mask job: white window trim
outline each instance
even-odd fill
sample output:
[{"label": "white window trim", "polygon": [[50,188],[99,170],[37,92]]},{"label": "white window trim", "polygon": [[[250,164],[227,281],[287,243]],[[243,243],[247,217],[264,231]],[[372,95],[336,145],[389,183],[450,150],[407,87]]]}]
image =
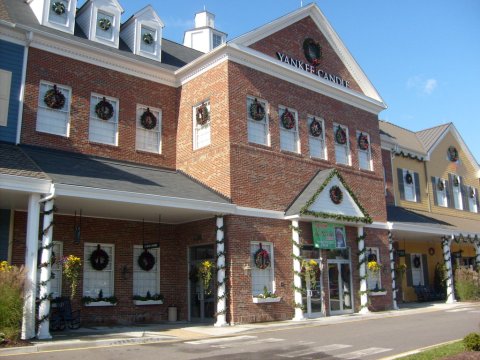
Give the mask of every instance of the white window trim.
[{"label": "white window trim", "polygon": [[10,101],[11,90],[12,72],[4,69],[0,69],[0,80],[1,78],[0,86],[3,87],[3,90],[0,90],[0,94],[1,96],[4,89],[5,95],[0,97],[0,105],[2,106],[3,110],[1,114],[0,121],[0,126],[7,126],[8,122],[8,117]]},{"label": "white window trim", "polygon": [[[375,282],[372,287],[368,280],[371,276],[371,272],[368,268],[368,265],[367,268],[367,291],[373,291],[378,283],[378,289],[382,289],[382,271],[380,270],[377,274],[377,276]],[[377,259],[377,263],[381,266],[382,265],[380,259],[380,252],[378,247],[367,247],[366,250],[366,254],[370,254],[370,253],[375,254]],[[368,255],[367,256],[367,264],[368,262]]]},{"label": "white window trim", "polygon": [[[281,151],[290,152],[292,152],[297,154],[301,154],[301,150],[299,133],[298,122],[298,114],[297,110],[294,109],[286,106],[280,105],[278,106],[279,110],[278,115],[279,113],[278,121],[279,119],[280,137],[280,145]],[[289,132],[294,133],[294,139],[295,147],[294,151],[282,148],[282,132]],[[294,115],[295,121],[295,127],[291,129],[286,129],[283,127],[281,117],[285,111],[285,109],[287,109]]]},{"label": "white window trim", "polygon": [[[262,246],[266,244],[270,247],[271,251],[269,255],[270,255],[270,264],[272,276],[272,285],[271,283],[272,291],[271,291],[274,295],[276,292],[275,269],[274,262],[275,264],[274,254],[275,250],[274,249],[274,245],[272,242],[264,241],[251,241],[249,245],[249,251],[251,251],[252,245],[257,245],[262,244]],[[256,296],[260,294],[254,293],[253,284],[253,276],[252,274],[251,284],[250,282],[252,296]],[[252,269],[255,265],[255,263],[254,254],[251,254],[251,263]]]},{"label": "white window trim", "polygon": [[[348,127],[338,123],[333,123],[333,137],[335,153],[335,160],[336,164],[351,166],[352,163],[351,158],[350,144],[349,137],[349,131]],[[339,126],[345,130],[346,136],[346,144],[344,145],[338,144],[335,139],[335,133],[338,127]],[[338,161],[336,154],[336,147],[339,146],[344,146],[346,149],[347,159],[347,163],[339,162]]]},{"label": "white window trim", "polygon": [[[49,81],[41,80],[39,86],[38,104],[38,108],[43,111],[55,113],[64,114],[65,116],[65,128],[66,130],[64,134],[60,133],[53,132],[38,128],[39,120],[39,112],[37,109],[36,126],[36,131],[64,137],[68,138],[70,133],[71,123],[71,116],[70,112],[71,108],[72,88],[69,86],[61,84],[57,84]],[[65,106],[61,109],[52,109],[47,106],[44,102],[40,89],[44,86],[53,87],[55,84],[62,92],[65,97]],[[68,94],[65,93],[68,92]]]},{"label": "white window trim", "polygon": [[[211,131],[211,110],[210,101],[211,100],[207,99],[198,103],[192,107],[192,126],[193,132],[192,130],[193,140],[193,150],[198,150],[207,147],[211,145],[212,136]],[[209,118],[206,124],[202,125],[197,125],[196,116],[196,109],[203,104],[206,104],[208,108],[209,112]],[[199,129],[205,128],[209,126],[209,142],[206,144],[199,147],[198,144],[198,136],[197,134]]]},{"label": "white window trim", "polygon": [[[100,270],[103,271],[110,271],[109,285],[110,284],[111,296],[115,296],[115,285],[114,281],[115,277],[115,245],[110,243],[89,243],[85,242],[84,245],[84,255],[85,263],[89,259],[91,254],[86,252],[87,246],[93,246],[95,249],[98,244],[101,248],[110,247],[111,249],[111,255],[109,258],[109,262],[111,265],[111,270]],[[87,282],[85,281],[87,269],[87,267],[83,265],[83,283],[82,296],[89,296],[93,298],[97,298],[98,294],[94,294],[88,295],[85,294],[85,287]],[[109,297],[105,294],[104,292],[104,297]],[[91,272],[98,270],[88,271]]]},{"label": "white window trim", "polygon": [[[89,126],[89,141],[91,142],[109,145],[114,146],[118,146],[119,132],[119,99],[101,94],[97,93],[91,93],[90,98],[90,103]],[[113,122],[115,126],[114,143],[102,142],[96,140],[92,140],[91,137],[90,127],[92,119],[96,121],[97,120],[108,122],[113,120],[111,119],[107,120],[103,120],[97,117],[95,113],[95,107],[97,103],[96,101],[95,105],[92,101],[94,96],[100,99],[99,102],[104,96],[108,102],[114,102],[115,106],[114,107],[114,111]]]},{"label": "white window trim", "polygon": [[[163,118],[162,109],[153,107],[147,105],[137,104],[136,113],[136,137],[135,146],[136,150],[158,154],[162,154],[162,122]],[[140,148],[139,147],[137,136],[139,131],[144,132],[155,132],[158,137],[158,147],[156,151]],[[143,113],[147,108],[154,113],[158,113],[157,120],[157,124],[154,129],[148,130],[142,127],[141,123],[140,118]]]},{"label": "white window trim", "polygon": [[[413,202],[417,202],[416,191],[415,172],[409,169],[403,169],[405,168],[402,169],[403,183],[405,197],[405,201]],[[407,196],[407,191],[406,193],[407,186],[411,186],[413,189],[413,199],[408,199]],[[407,184],[406,180],[406,176],[407,172],[411,174],[412,178],[412,184]]]},{"label": "white window trim", "polygon": [[[251,96],[247,96],[247,100],[246,104],[247,108],[247,136],[248,142],[253,144],[257,144],[270,147],[271,145],[271,138],[269,122],[269,103],[265,100],[257,97]],[[250,115],[250,107],[249,103],[254,101],[256,98],[258,103],[259,102],[263,104],[265,111],[265,117],[264,121],[265,131],[264,133],[265,143],[261,143],[250,141],[248,133],[248,123],[258,124],[259,121],[252,119]]]},{"label": "white window trim", "polygon": [[[328,160],[327,149],[325,135],[325,121],[322,117],[309,114],[307,116],[307,125],[309,150],[310,158],[316,159],[327,160]],[[310,143],[310,139],[318,140],[320,138],[312,136],[310,132],[310,121],[314,119],[321,123],[322,129],[322,133],[320,137],[321,143],[323,143],[323,148],[322,146],[321,152],[323,156],[319,157],[314,156],[310,153],[312,153]]]},{"label": "white window trim", "polygon": [[[366,153],[368,158],[368,168],[365,168],[361,167],[360,159],[360,155],[359,158],[359,169],[371,171],[373,171],[373,161],[371,151],[371,139],[369,134],[363,131],[356,130],[356,135],[357,149],[359,156],[361,152],[362,153]],[[369,145],[367,150],[361,150],[358,144],[358,139],[360,135],[360,134],[365,135],[367,136],[368,142]]]},{"label": "white window trim", "polygon": [[[437,199],[437,206],[442,207],[448,207],[447,191],[447,187],[445,185],[445,181],[447,180],[437,177],[435,177],[435,195]],[[438,189],[438,185],[440,181],[442,181],[444,185],[444,189],[445,190],[441,191]],[[442,199],[442,203],[438,200]]]},{"label": "white window trim", "polygon": [[[155,256],[156,260],[155,282],[157,287],[155,291],[150,291],[151,295],[160,294],[161,285],[160,270],[160,248],[155,248],[153,249],[149,249],[150,252],[154,252],[152,251],[155,250],[156,254],[152,254]],[[133,256],[133,265],[132,269],[134,274],[137,273],[146,272],[141,269],[136,269],[139,268],[137,261],[139,259],[135,256]],[[146,296],[146,294],[135,294],[135,277],[133,274],[132,279],[132,291],[133,295]],[[134,245],[133,248],[138,249],[144,250],[142,245]],[[135,254],[135,251],[132,253]]]}]

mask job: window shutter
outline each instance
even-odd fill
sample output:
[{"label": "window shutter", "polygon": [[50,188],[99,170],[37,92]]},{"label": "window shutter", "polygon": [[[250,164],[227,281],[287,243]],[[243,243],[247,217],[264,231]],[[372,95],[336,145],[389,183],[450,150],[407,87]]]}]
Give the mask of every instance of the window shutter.
[{"label": "window shutter", "polygon": [[463,177],[459,176],[459,181],[461,194],[462,200],[463,210],[469,211],[469,198],[468,185],[467,187],[464,183]]},{"label": "window shutter", "polygon": [[437,188],[437,184],[438,180],[437,178],[432,176],[431,178],[432,182],[432,194],[434,202],[434,205],[438,206],[438,200],[437,195],[438,197]]},{"label": "window shutter", "polygon": [[420,185],[419,176],[417,172],[414,172],[415,191],[416,193],[416,202],[421,202],[421,198]]},{"label": "window shutter", "polygon": [[397,168],[397,177],[399,189],[400,195],[401,200],[405,200],[404,181],[403,173],[403,169],[399,168]]},{"label": "window shutter", "polygon": [[455,205],[453,197],[453,176],[452,174],[448,174],[449,181],[448,182],[448,186],[446,186],[447,191],[448,207],[453,208],[455,208]]},{"label": "window shutter", "polygon": [[429,273],[428,268],[427,255],[423,253],[422,258],[423,271],[424,281],[424,285],[428,287],[429,285]]},{"label": "window shutter", "polygon": [[478,188],[475,188],[475,199],[477,207],[477,212],[479,212],[480,210],[479,198],[478,193]]},{"label": "window shutter", "polygon": [[412,277],[412,273],[411,258],[410,254],[405,254],[405,260],[407,268],[406,274],[407,286],[411,287],[413,282]]}]

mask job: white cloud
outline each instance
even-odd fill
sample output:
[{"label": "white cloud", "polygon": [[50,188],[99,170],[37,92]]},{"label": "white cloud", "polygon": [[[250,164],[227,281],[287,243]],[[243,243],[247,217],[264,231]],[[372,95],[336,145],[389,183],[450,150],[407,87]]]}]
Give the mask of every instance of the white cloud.
[{"label": "white cloud", "polygon": [[422,76],[420,75],[416,75],[411,77],[410,77],[407,81],[406,85],[408,89],[413,89],[417,91],[418,93],[422,94],[431,95],[438,85],[438,81],[437,80],[433,78],[426,79]]},{"label": "white cloud", "polygon": [[426,80],[423,90],[423,92],[429,95],[434,91],[438,84],[436,79],[430,79]]}]

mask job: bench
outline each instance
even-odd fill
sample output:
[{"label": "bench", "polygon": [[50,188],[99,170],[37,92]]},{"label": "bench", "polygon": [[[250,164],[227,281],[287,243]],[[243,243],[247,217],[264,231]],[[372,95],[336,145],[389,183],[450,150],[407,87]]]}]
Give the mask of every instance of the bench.
[{"label": "bench", "polygon": [[67,326],[71,329],[78,329],[80,326],[80,310],[72,311],[71,303],[70,298],[66,297],[58,297],[52,301],[51,313],[50,318],[50,330],[54,331],[57,330],[64,330]]},{"label": "bench", "polygon": [[434,290],[429,287],[425,286],[414,286],[415,293],[417,297],[417,301],[420,302],[425,302],[439,300],[443,300],[445,297],[443,293],[434,291]]}]

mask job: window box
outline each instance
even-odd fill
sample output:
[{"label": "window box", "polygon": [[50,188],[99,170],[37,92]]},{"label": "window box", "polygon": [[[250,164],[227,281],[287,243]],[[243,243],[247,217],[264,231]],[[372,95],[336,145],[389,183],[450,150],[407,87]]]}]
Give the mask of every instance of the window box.
[{"label": "window box", "polygon": [[163,304],[163,300],[134,300],[134,304],[138,306],[153,305],[159,305]]},{"label": "window box", "polygon": [[385,296],[387,293],[386,289],[385,291],[369,291],[369,296]]},{"label": "window box", "polygon": [[264,298],[252,297],[253,301],[253,303],[275,303],[280,302],[281,298],[282,297],[274,297]]},{"label": "window box", "polygon": [[87,307],[103,307],[112,306],[116,306],[117,302],[113,303],[106,301],[91,301],[93,302],[85,303],[84,302],[84,306]]}]

